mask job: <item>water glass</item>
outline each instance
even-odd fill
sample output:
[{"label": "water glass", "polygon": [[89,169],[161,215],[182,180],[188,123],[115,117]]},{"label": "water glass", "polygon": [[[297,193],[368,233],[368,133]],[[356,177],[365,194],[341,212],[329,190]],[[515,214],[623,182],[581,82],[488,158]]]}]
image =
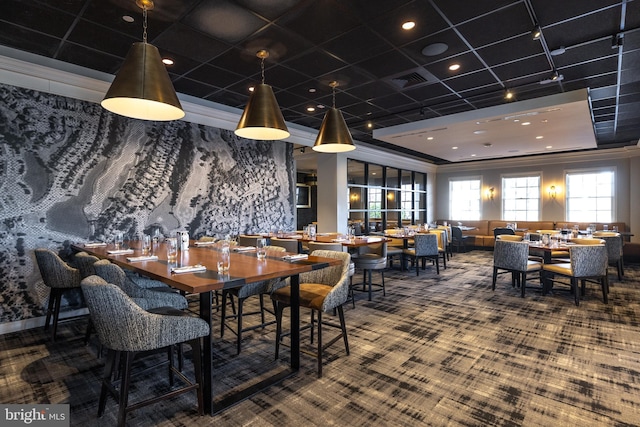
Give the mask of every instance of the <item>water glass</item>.
[{"label": "water glass", "polygon": [[167,252],[167,259],[169,263],[173,263],[177,261],[177,255],[178,249],[177,242],[177,238],[173,237],[165,239],[166,248]]},{"label": "water glass", "polygon": [[114,237],[114,245],[116,250],[119,250],[123,248],[123,240],[124,236],[122,231],[116,231]]},{"label": "water glass", "polygon": [[613,228],[613,232],[617,232],[616,233],[620,230],[618,230],[618,226],[615,226],[614,224]]},{"label": "water glass", "polygon": [[142,253],[143,255],[147,255],[151,253],[151,236],[147,234],[143,234],[142,237],[141,247]]},{"label": "water glass", "polygon": [[604,224],[603,226],[603,230],[606,231],[608,231],[608,224]]},{"label": "water glass", "polygon": [[258,238],[257,240],[256,238],[257,258],[260,260],[264,260],[266,257],[266,239],[262,238]]},{"label": "water glass", "polygon": [[224,274],[228,273],[230,266],[230,249],[228,245],[222,246],[218,255],[217,270],[219,274]]}]

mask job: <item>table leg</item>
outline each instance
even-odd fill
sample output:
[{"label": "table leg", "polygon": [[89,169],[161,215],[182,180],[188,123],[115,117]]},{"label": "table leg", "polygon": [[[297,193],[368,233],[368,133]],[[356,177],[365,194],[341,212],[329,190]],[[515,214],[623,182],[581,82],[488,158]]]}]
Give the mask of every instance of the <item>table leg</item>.
[{"label": "table leg", "polygon": [[203,389],[203,395],[204,413],[206,414],[213,415],[213,396],[212,385],[213,381],[212,362],[212,291],[200,293],[200,317],[206,321],[209,324],[210,334],[204,337],[202,347],[203,355],[202,359]]}]

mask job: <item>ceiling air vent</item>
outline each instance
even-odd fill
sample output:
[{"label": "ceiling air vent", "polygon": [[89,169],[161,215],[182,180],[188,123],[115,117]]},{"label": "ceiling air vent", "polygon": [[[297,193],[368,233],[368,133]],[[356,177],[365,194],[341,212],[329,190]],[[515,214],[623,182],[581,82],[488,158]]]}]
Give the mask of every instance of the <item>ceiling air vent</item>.
[{"label": "ceiling air vent", "polygon": [[421,67],[414,70],[404,72],[400,74],[392,76],[387,80],[398,89],[402,90],[429,83],[434,83],[438,80],[434,76],[425,69]]}]

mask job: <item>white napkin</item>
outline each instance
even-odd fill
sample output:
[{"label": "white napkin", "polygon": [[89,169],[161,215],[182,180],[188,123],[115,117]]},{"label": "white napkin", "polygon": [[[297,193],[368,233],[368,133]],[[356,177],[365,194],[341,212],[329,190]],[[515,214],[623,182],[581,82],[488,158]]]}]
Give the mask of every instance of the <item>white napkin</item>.
[{"label": "white napkin", "polygon": [[295,261],[299,260],[308,259],[308,255],[306,254],[298,254],[294,255],[286,255],[282,258],[285,260],[290,261]]},{"label": "white napkin", "polygon": [[121,249],[119,250],[108,250],[107,253],[109,254],[116,255],[131,254],[135,253],[133,249]]},{"label": "white napkin", "polygon": [[194,241],[194,246],[209,246],[217,244],[217,242],[213,241],[196,241],[195,243]]},{"label": "white napkin", "polygon": [[192,266],[174,267],[171,269],[172,273],[190,273],[197,272],[206,271],[206,267],[202,265],[196,265]]},{"label": "white napkin", "polygon": [[247,251],[253,250],[256,249],[254,246],[234,246],[232,250],[236,252]]},{"label": "white napkin", "polygon": [[84,247],[90,248],[99,247],[103,247],[107,245],[107,243],[103,242],[89,242],[84,244]]},{"label": "white napkin", "polygon": [[127,260],[130,262],[145,261],[156,261],[158,260],[158,256],[153,255],[149,255],[149,256],[127,257]]}]

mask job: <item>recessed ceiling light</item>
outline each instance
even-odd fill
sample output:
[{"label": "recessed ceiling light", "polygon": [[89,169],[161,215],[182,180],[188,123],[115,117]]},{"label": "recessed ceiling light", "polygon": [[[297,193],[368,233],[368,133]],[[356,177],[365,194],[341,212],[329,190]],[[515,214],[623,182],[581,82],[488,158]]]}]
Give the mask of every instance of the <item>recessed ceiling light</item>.
[{"label": "recessed ceiling light", "polygon": [[540,135],[535,137],[537,138],[535,139],[539,139],[538,140],[545,138],[544,137]]},{"label": "recessed ceiling light", "polygon": [[475,157],[477,155],[475,154],[471,154],[471,157]]},{"label": "recessed ceiling light", "polygon": [[449,66],[449,70],[454,71],[458,71],[456,70],[460,69],[460,64],[453,64]]},{"label": "recessed ceiling light", "polygon": [[553,146],[549,145],[544,148],[549,149],[553,148]]},{"label": "recessed ceiling light", "polygon": [[521,125],[526,126],[530,125],[532,123],[528,122],[522,122]]},{"label": "recessed ceiling light", "polygon": [[457,150],[459,148],[457,146],[453,146],[452,148],[453,150]]},{"label": "recessed ceiling light", "polygon": [[407,21],[402,24],[402,29],[406,30],[410,30],[414,28],[416,24],[414,21]]},{"label": "recessed ceiling light", "polygon": [[426,138],[428,139],[426,140],[432,140],[435,138],[431,136]]},{"label": "recessed ceiling light", "polygon": [[513,98],[514,96],[513,92],[512,92],[508,90],[507,90],[505,94],[505,99],[509,100]]},{"label": "recessed ceiling light", "polygon": [[477,130],[473,132],[474,134],[479,135],[486,133],[486,130]]},{"label": "recessed ceiling light", "polygon": [[248,88],[249,92],[253,92],[255,88],[256,87],[251,86]]},{"label": "recessed ceiling light", "polygon": [[134,18],[131,16],[127,15],[123,15],[122,18],[122,20],[128,23],[130,23],[134,22]]},{"label": "recessed ceiling light", "polygon": [[325,107],[324,105],[320,104],[318,104],[317,107],[319,109],[324,109]]},{"label": "recessed ceiling light", "polygon": [[517,119],[512,120],[516,123],[517,123],[521,120]]},{"label": "recessed ceiling light", "polygon": [[369,122],[367,124],[367,128],[371,128],[373,127],[373,123]]},{"label": "recessed ceiling light", "polygon": [[174,61],[172,59],[168,58],[163,58],[162,61],[165,65],[173,65],[174,63]]},{"label": "recessed ceiling light", "polygon": [[315,107],[311,106],[310,106],[305,109],[309,112],[313,112],[315,111]]},{"label": "recessed ceiling light", "polygon": [[315,93],[316,91],[316,89],[314,88],[309,88],[308,91],[310,93]]}]

